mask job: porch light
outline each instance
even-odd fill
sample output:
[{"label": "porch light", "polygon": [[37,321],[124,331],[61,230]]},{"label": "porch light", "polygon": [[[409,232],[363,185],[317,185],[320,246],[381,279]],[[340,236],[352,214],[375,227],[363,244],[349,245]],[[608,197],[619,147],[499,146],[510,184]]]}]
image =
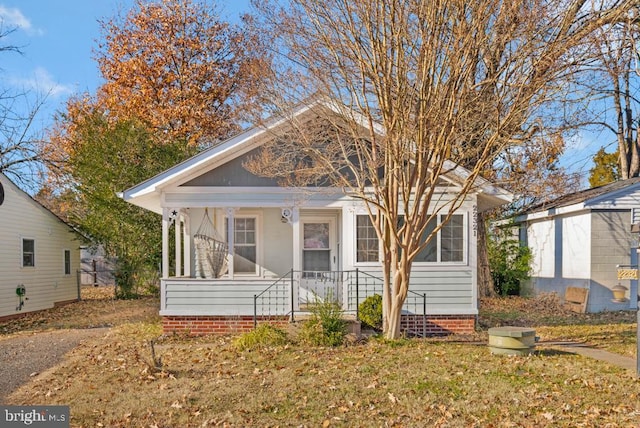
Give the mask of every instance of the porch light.
[{"label": "porch light", "polygon": [[287,223],[291,224],[292,222],[293,211],[289,208],[282,208],[281,211],[281,222],[283,223]]}]

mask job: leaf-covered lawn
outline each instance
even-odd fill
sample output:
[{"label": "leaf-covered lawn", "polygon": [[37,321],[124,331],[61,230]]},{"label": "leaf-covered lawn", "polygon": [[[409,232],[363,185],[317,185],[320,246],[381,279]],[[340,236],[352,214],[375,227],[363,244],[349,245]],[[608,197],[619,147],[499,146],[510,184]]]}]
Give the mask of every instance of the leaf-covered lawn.
[{"label": "leaf-covered lawn", "polygon": [[563,308],[558,297],[554,294],[548,294],[533,298],[510,297],[506,298],[483,299],[480,306],[479,327],[485,335],[489,327],[508,325],[523,326],[535,328],[536,334],[543,341],[563,341],[576,342],[589,345],[630,357],[636,357],[637,329],[637,311],[615,311],[587,314],[574,313]]},{"label": "leaf-covered lawn", "polygon": [[81,301],[42,311],[27,313],[22,317],[0,323],[0,339],[16,334],[49,330],[54,329],[81,328],[108,327],[130,322],[147,321],[159,321],[159,297],[145,296],[139,299],[131,300],[115,300],[113,287],[100,287],[84,286],[81,290]]},{"label": "leaf-covered lawn", "polygon": [[[9,404],[53,404],[70,405],[73,427],[301,426],[496,427],[520,426],[615,427],[640,426],[640,383],[627,371],[605,363],[543,347],[530,357],[492,356],[484,343],[421,338],[388,343],[374,338],[345,347],[316,348],[295,344],[252,351],[239,351],[232,344],[233,337],[162,337],[157,315],[157,300],[115,301],[97,296],[91,306],[90,300],[35,315],[31,321],[13,321],[0,326],[12,331],[20,326],[8,327],[13,322],[35,330],[63,325],[113,322],[114,327],[106,337],[85,343],[71,353],[62,365],[38,376],[7,399]],[[525,325],[534,327],[543,340],[583,341],[626,355],[635,350],[635,313],[613,313],[597,315],[563,314],[551,301],[510,298],[484,301],[477,338],[486,337],[486,328],[492,325]],[[162,369],[154,368],[150,343],[153,338]],[[557,320],[543,325],[540,320]]]},{"label": "leaf-covered lawn", "polygon": [[116,328],[105,339],[86,344],[75,350],[63,365],[8,398],[12,404],[70,404],[73,426],[155,426],[159,427],[216,426],[465,426],[635,426],[640,424],[640,383],[623,370],[600,362],[556,351],[543,351],[528,357],[492,356],[485,346],[428,340],[410,340],[388,343],[376,340],[341,348],[312,348],[295,345],[251,351],[236,351],[229,338],[167,338],[156,344],[157,357],[162,358],[162,371],[152,369],[149,341],[159,335],[158,325],[137,323]]}]

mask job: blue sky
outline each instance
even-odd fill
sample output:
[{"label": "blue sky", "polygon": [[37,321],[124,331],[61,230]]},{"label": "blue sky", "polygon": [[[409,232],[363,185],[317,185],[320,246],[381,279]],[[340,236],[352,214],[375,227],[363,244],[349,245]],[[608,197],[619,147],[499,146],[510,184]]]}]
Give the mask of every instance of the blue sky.
[{"label": "blue sky", "polygon": [[[0,0],[0,19],[4,31],[10,28],[17,29],[7,37],[2,39],[3,44],[17,45],[21,48],[23,55],[5,52],[0,53],[0,76],[2,88],[20,92],[30,91],[33,101],[39,95],[48,94],[44,108],[37,121],[38,128],[44,128],[50,125],[52,116],[55,111],[64,108],[64,102],[73,94],[87,92],[94,93],[102,81],[92,53],[100,36],[99,20],[105,20],[117,14],[119,10],[129,10],[135,2],[131,0]],[[242,13],[249,10],[249,0],[218,0],[224,18],[233,21]]]},{"label": "blue sky", "polygon": [[[1,88],[19,91],[30,91],[33,99],[38,94],[48,94],[45,106],[36,121],[34,130],[45,129],[51,125],[54,112],[64,108],[64,103],[69,96],[87,91],[93,94],[101,82],[100,77],[92,52],[100,35],[98,20],[111,18],[121,10],[129,10],[135,0],[0,0],[0,18],[3,22],[3,29],[17,28],[4,42],[22,47],[23,55],[5,52],[0,54],[0,70]],[[561,162],[573,170],[581,170],[586,176],[591,165],[591,158],[597,149],[611,140],[611,135],[585,136],[571,142]],[[242,13],[249,10],[249,0],[218,0],[223,18],[233,21]]]}]

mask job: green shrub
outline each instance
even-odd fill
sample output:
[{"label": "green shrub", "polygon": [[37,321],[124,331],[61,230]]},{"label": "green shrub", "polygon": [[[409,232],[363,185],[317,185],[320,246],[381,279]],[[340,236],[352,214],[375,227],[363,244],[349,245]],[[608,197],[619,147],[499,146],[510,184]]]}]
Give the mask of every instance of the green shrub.
[{"label": "green shrub", "polygon": [[339,304],[330,297],[324,300],[316,299],[315,303],[310,307],[311,314],[311,318],[305,321],[302,325],[300,336],[301,341],[316,346],[338,346],[342,344],[346,335],[347,329],[347,325],[343,317],[343,313]]},{"label": "green shrub", "polygon": [[258,327],[251,331],[243,334],[233,341],[234,345],[238,350],[250,350],[276,346],[282,346],[291,343],[286,332],[270,324],[261,324]]},{"label": "green shrub", "polygon": [[132,299],[138,297],[135,289],[136,281],[135,275],[136,267],[128,259],[122,258],[117,261],[114,277],[116,288],[115,290],[116,298],[121,299]]},{"label": "green shrub", "polygon": [[491,273],[494,282],[495,290],[498,294],[503,296],[512,295],[518,295],[520,292],[521,283],[530,278],[532,255],[529,247],[521,245],[511,228],[496,228],[488,238],[487,244],[487,248]]},{"label": "green shrub", "polygon": [[382,308],[382,296],[378,293],[368,297],[358,306],[358,319],[365,325],[377,330],[381,330],[383,317]]}]

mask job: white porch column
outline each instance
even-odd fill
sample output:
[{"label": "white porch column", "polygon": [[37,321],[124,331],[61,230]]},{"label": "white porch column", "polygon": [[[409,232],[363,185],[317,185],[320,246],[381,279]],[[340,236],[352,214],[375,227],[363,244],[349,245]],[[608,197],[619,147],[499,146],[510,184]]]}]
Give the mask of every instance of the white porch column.
[{"label": "white porch column", "polygon": [[169,278],[169,238],[170,216],[170,208],[163,208],[162,223],[162,278]]},{"label": "white porch column", "polygon": [[294,283],[290,291],[290,301],[292,301],[293,308],[290,310],[299,310],[300,290],[300,285],[302,266],[302,254],[300,216],[298,207],[294,207],[292,211],[291,221],[292,229],[292,240],[293,256],[292,260],[293,264],[292,266],[293,272],[292,277]]},{"label": "white porch column", "polygon": [[181,233],[182,225],[182,215],[180,211],[176,216],[174,221],[175,233],[175,276],[178,277],[182,276],[182,239],[182,231]]},{"label": "white porch column", "polygon": [[191,277],[191,238],[190,225],[191,219],[187,212],[184,217],[183,231],[184,255],[184,264],[183,269],[185,277]]},{"label": "white porch column", "polygon": [[235,224],[234,219],[236,209],[232,208],[227,208],[226,211],[228,222],[227,220],[228,252],[227,257],[228,275],[230,279],[234,279],[234,265],[233,261],[234,247],[234,235]]},{"label": "white porch column", "polygon": [[301,236],[301,227],[300,222],[299,207],[294,207],[292,211],[292,216],[291,220],[292,226],[293,244],[292,242],[293,250],[293,269],[296,273],[295,275],[302,271],[302,259]]}]

